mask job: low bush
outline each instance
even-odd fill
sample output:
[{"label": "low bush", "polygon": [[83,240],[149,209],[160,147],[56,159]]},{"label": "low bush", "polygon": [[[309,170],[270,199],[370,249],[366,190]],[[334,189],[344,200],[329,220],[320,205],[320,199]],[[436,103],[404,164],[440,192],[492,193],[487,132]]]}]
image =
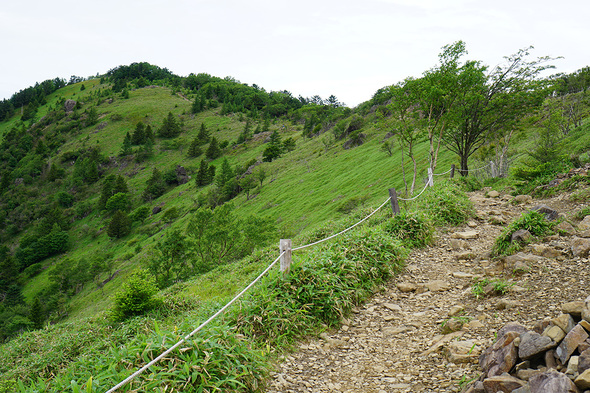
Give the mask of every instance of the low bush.
[{"label": "low bush", "polygon": [[404,210],[387,221],[382,226],[385,231],[396,237],[405,245],[410,248],[419,248],[424,247],[433,241],[434,228],[429,217],[420,212],[411,212]]},{"label": "low bush", "polygon": [[137,271],[124,283],[121,290],[114,295],[114,304],[111,317],[115,321],[121,321],[133,316],[140,315],[152,309],[157,308],[160,302],[153,297],[159,291],[156,285],[155,278],[145,271]]},{"label": "low bush", "polygon": [[460,225],[467,221],[474,213],[473,205],[466,194],[452,181],[446,180],[438,183],[433,187],[428,188],[421,197],[417,199],[417,203],[418,209],[425,212],[432,220],[435,225]]},{"label": "low bush", "polygon": [[544,236],[550,234],[554,225],[554,223],[547,221],[544,215],[535,210],[531,210],[522,214],[521,217],[516,220],[503,230],[499,237],[496,239],[492,249],[492,256],[501,256],[510,255],[522,248],[522,245],[517,242],[512,243],[512,234],[518,230],[523,229],[527,230],[534,236]]}]

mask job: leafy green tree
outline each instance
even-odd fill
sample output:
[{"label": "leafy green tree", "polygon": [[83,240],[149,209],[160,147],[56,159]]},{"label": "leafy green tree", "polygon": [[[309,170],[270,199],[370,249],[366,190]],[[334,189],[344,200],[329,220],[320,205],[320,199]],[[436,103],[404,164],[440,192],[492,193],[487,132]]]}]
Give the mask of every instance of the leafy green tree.
[{"label": "leafy green tree", "polygon": [[227,263],[234,259],[239,249],[239,241],[241,234],[237,222],[237,218],[233,211],[233,207],[231,203],[227,203],[218,207],[213,210],[209,208],[200,208],[194,213],[187,229],[187,233],[196,259],[195,273],[200,273],[205,272],[224,262]]},{"label": "leafy green tree", "polygon": [[117,210],[114,214],[108,226],[107,233],[110,238],[122,238],[126,236],[130,233],[131,229],[131,221],[126,213],[122,212],[121,210]]},{"label": "leafy green tree", "polygon": [[118,210],[123,211],[127,211],[130,207],[131,204],[127,193],[119,192],[109,198],[105,206],[107,211],[114,212]]},{"label": "leafy green tree", "polygon": [[205,155],[208,159],[213,160],[217,158],[221,155],[221,150],[215,137],[212,137],[208,147],[206,151]]},{"label": "leafy green tree", "polygon": [[173,114],[170,111],[168,115],[164,120],[162,125],[158,131],[158,136],[165,138],[173,138],[179,135],[181,131],[181,126],[179,122],[175,118]]},{"label": "leafy green tree", "polygon": [[246,194],[246,200],[249,200],[250,192],[250,191],[256,187],[257,181],[253,175],[249,175],[242,178],[239,183],[240,187],[243,189]]},{"label": "leafy green tree", "polygon": [[148,260],[148,271],[155,277],[159,287],[163,288],[172,284],[174,280],[184,279],[192,274],[193,267],[190,261],[190,252],[187,241],[186,236],[181,233],[179,229],[174,229],[165,239],[163,242],[158,242],[156,248],[157,255]]},{"label": "leafy green tree", "polygon": [[258,182],[260,183],[260,187],[262,187],[263,181],[266,179],[267,175],[265,168],[261,166],[258,166],[256,170],[253,173],[253,175]]},{"label": "leafy green tree", "polygon": [[153,200],[159,197],[164,194],[166,187],[163,177],[160,171],[156,168],[154,168],[151,177],[147,180],[146,184],[146,188],[143,193],[142,196],[145,201]]},{"label": "leafy green tree", "polygon": [[545,57],[529,60],[530,48],[520,50],[515,54],[505,58],[505,64],[497,66],[488,72],[487,67],[482,65],[478,62],[468,61],[460,68],[459,81],[460,91],[453,107],[454,124],[443,131],[443,142],[447,148],[459,156],[462,175],[466,176],[468,172],[468,158],[483,145],[489,137],[506,133],[513,129],[521,119],[535,107],[540,105],[547,94],[545,90],[549,82],[539,78],[540,74],[551,66],[546,64],[551,58]]}]

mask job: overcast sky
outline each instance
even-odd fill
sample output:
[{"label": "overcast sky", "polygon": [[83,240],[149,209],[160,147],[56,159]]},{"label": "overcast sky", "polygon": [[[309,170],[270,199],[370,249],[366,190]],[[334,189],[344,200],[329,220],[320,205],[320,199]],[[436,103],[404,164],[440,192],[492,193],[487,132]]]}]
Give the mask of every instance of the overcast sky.
[{"label": "overcast sky", "polygon": [[102,74],[117,66],[144,61],[166,68],[181,76],[203,72],[220,77],[231,76],[244,83],[255,84],[268,90],[288,90],[296,97],[318,95],[325,98],[333,94],[342,102],[352,107],[371,98],[377,89],[398,82],[409,76],[416,76],[436,65],[441,47],[459,40],[465,41],[469,53],[466,58],[480,60],[492,67],[501,62],[502,58],[530,45],[534,46],[533,56],[564,56],[555,62],[557,72],[571,72],[590,64],[590,0],[359,0],[355,1],[341,0],[136,0],[19,0],[2,2],[0,9],[0,99],[9,98],[13,93],[47,79]]}]

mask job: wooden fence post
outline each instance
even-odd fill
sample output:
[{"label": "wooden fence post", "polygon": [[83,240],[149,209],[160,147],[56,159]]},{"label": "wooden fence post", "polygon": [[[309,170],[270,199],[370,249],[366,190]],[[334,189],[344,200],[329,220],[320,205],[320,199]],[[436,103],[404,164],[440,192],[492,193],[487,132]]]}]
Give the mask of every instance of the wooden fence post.
[{"label": "wooden fence post", "polygon": [[399,204],[396,191],[395,188],[391,188],[388,190],[391,199],[390,200],[391,205],[394,215],[396,215],[401,212],[400,211]]},{"label": "wooden fence post", "polygon": [[455,168],[455,164],[452,164],[451,168],[450,177],[451,179],[454,178]]},{"label": "wooden fence post", "polygon": [[432,168],[429,167],[428,170],[428,186],[431,187],[433,186],[433,172]]},{"label": "wooden fence post", "polygon": [[289,274],[292,256],[292,243],[291,239],[280,239],[280,252],[282,255],[280,259],[280,270],[283,274],[283,277],[285,277]]}]

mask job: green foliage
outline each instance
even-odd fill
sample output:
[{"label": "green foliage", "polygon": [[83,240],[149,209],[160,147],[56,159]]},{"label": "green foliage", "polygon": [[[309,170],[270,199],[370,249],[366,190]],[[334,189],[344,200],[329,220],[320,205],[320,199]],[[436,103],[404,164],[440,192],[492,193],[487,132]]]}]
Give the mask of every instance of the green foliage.
[{"label": "green foliage", "polygon": [[70,194],[68,192],[62,191],[56,194],[56,200],[59,206],[63,208],[68,208],[73,206],[74,201],[74,197]]},{"label": "green foliage", "polygon": [[504,294],[508,291],[509,287],[514,285],[504,280],[500,279],[491,280],[488,278],[483,279],[477,279],[474,283],[471,288],[472,293],[476,299],[481,299],[486,296],[486,293],[492,293],[500,295]]},{"label": "green foliage", "polygon": [[314,249],[300,262],[292,265],[289,275],[283,278],[277,273],[264,280],[243,303],[232,318],[237,325],[239,332],[272,345],[288,343],[318,328],[321,323],[333,327],[338,326],[342,318],[350,313],[351,308],[366,298],[382,283],[389,279],[393,273],[401,269],[406,251],[400,243],[383,232],[376,229],[365,228],[343,235],[327,246]]},{"label": "green foliage", "polygon": [[149,207],[144,205],[139,207],[132,212],[129,217],[132,221],[132,222],[136,222],[138,221],[142,223],[148,218],[150,214],[150,210]]},{"label": "green foliage", "polygon": [[219,157],[222,153],[217,140],[215,137],[212,137],[208,147],[205,153],[205,156],[210,160],[212,160]]},{"label": "green foliage", "polygon": [[173,138],[178,136],[181,132],[181,127],[179,122],[175,118],[171,111],[169,112],[167,117],[163,120],[163,124],[158,130],[158,136],[164,138]]},{"label": "green foliage", "polygon": [[145,271],[141,270],[132,274],[129,278],[123,285],[121,290],[114,295],[113,307],[111,311],[111,316],[114,321],[122,321],[130,317],[143,314],[148,311],[160,306],[160,302],[153,297],[158,291],[154,277]]},{"label": "green foliage", "polygon": [[164,194],[166,189],[166,185],[162,175],[160,171],[156,168],[154,168],[151,176],[146,182],[146,187],[143,193],[142,192],[142,197],[145,201],[149,201],[157,198]]},{"label": "green foliage", "polygon": [[202,187],[211,184],[215,176],[215,166],[208,164],[203,158],[200,163],[199,168],[195,177],[195,182],[198,187]]},{"label": "green foliage", "polygon": [[472,203],[467,196],[456,184],[451,181],[442,181],[437,183],[434,187],[429,187],[420,198],[416,199],[418,208],[431,218],[435,225],[459,225],[463,223],[474,214],[474,209]]},{"label": "green foliage", "polygon": [[113,212],[118,210],[123,211],[128,211],[131,205],[128,194],[127,193],[119,192],[109,198],[106,203],[105,207],[109,212]]},{"label": "green foliage", "polygon": [[200,156],[203,152],[200,146],[199,140],[196,138],[194,138],[190,145],[190,146],[187,152],[187,157],[192,158]]},{"label": "green foliage", "polygon": [[111,220],[107,229],[107,233],[110,238],[114,238],[118,239],[126,236],[130,233],[131,229],[131,221],[127,214],[121,210],[117,210],[114,214]]},{"label": "green foliage", "polygon": [[403,244],[409,248],[417,248],[424,247],[432,242],[434,233],[434,228],[429,217],[420,212],[411,212],[404,210],[382,224],[383,230],[398,238]]},{"label": "green foliage", "polygon": [[338,212],[345,214],[350,214],[354,210],[360,207],[364,206],[368,198],[366,194],[365,196],[357,196],[351,197],[341,202],[337,209]]},{"label": "green foliage", "polygon": [[516,231],[522,229],[528,230],[533,236],[544,236],[551,233],[555,223],[546,220],[545,215],[534,210],[531,210],[524,213],[516,220],[506,227],[495,241],[492,250],[492,255],[499,256],[509,255],[521,249],[523,247],[517,242],[512,243],[512,234]]}]

